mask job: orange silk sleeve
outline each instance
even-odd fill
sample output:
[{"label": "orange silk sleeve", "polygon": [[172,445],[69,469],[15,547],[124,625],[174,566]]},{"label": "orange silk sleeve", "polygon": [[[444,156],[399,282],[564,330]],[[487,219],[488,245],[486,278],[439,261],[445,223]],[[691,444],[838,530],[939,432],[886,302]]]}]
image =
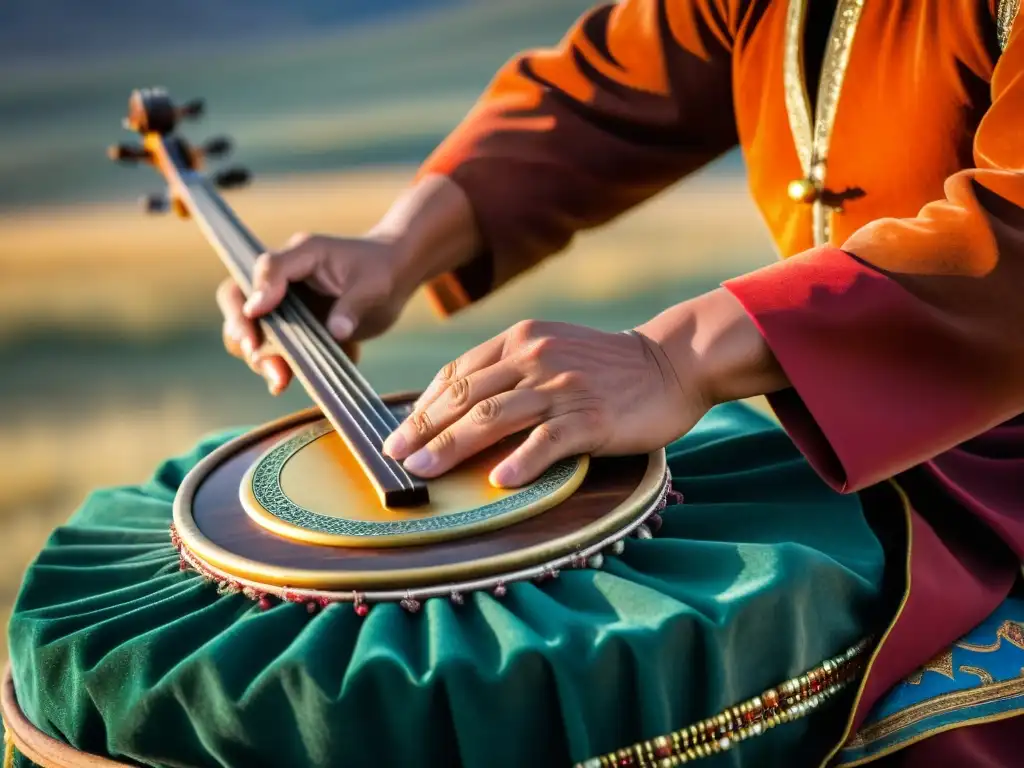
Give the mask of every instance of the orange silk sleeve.
[{"label": "orange silk sleeve", "polygon": [[423,165],[419,174],[445,174],[467,193],[485,244],[485,252],[461,270],[434,280],[427,286],[440,310],[448,313],[480,297],[546,257],[565,248],[576,231],[606,223],[737,144],[731,94],[731,15],[723,0],[624,0],[598,7],[581,18],[556,49],[532,51],[515,57],[498,73],[474,109]]},{"label": "orange silk sleeve", "polygon": [[777,413],[815,467],[839,489],[856,490],[918,465],[1024,412],[1024,24],[1019,20],[992,74],[992,103],[975,133],[974,167],[957,173],[945,181],[946,198],[926,205],[915,218],[878,220],[860,229],[839,248],[817,248],[725,284],[753,317],[793,385],[773,398]]}]

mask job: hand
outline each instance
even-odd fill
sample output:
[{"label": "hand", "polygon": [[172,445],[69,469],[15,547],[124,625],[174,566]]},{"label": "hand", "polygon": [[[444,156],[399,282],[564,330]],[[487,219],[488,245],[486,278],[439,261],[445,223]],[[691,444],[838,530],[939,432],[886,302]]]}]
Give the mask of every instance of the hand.
[{"label": "hand", "polygon": [[225,346],[230,353],[245,360],[253,370],[267,380],[271,393],[276,395],[286,388],[292,376],[289,366],[262,337],[256,319],[272,310],[282,301],[289,283],[301,282],[325,299],[322,317],[330,333],[352,354],[353,342],[379,335],[395,322],[411,292],[399,287],[396,275],[399,256],[397,244],[383,239],[295,235],[284,250],[260,255],[254,268],[253,291],[248,300],[233,280],[224,281],[217,291],[217,301],[224,316],[223,335]]},{"label": "hand", "polygon": [[578,454],[625,455],[657,450],[688,431],[709,410],[693,381],[684,378],[688,371],[676,371],[660,347],[641,334],[608,333],[570,324],[527,321],[476,347],[443,368],[418,401],[412,413],[386,441],[383,450],[416,475],[431,479],[507,436],[529,429],[527,439],[491,472],[490,482],[498,487],[516,487],[532,481],[559,459]]}]

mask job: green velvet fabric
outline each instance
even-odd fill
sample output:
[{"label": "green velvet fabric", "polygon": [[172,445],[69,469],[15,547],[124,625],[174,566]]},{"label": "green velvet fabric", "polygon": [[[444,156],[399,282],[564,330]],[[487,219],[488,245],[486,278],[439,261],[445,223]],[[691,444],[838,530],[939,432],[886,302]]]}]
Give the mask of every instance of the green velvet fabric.
[{"label": "green velvet fabric", "polygon": [[[310,617],[303,606],[284,604],[263,612],[242,595],[223,596],[193,573],[181,573],[168,536],[172,499],[186,471],[227,436],[206,440],[187,456],[166,462],[145,485],[97,491],[50,539],[27,574],[8,629],[17,693],[25,713],[37,726],[83,750],[156,766],[346,766],[533,768],[560,766],[672,730],[761,692],[857,642],[881,599],[884,551],[864,517],[858,496],[840,496],[823,485],[777,424],[741,404],[717,407],[690,434],[669,448],[671,471],[686,502],[666,509],[664,529],[654,540],[630,540],[620,557],[608,557],[603,569],[564,572],[554,583],[511,585],[504,600],[476,593],[459,608],[444,599],[429,600],[417,616],[395,606],[376,606],[365,620],[341,604]],[[846,711],[840,706],[746,741],[713,761],[717,767],[801,763],[832,745]]]}]

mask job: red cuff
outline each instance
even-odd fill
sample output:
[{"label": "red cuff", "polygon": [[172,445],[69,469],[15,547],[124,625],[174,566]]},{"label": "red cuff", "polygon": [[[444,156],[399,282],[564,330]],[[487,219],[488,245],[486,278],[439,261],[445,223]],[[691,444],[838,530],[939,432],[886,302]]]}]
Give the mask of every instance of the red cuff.
[{"label": "red cuff", "polygon": [[998,368],[983,344],[971,341],[971,329],[915,296],[886,275],[838,248],[817,248],[723,284],[750,314],[790,380],[792,388],[769,398],[781,422],[816,470],[838,491],[856,491],[908,469],[999,423],[1009,415],[995,412],[992,400],[1006,399],[994,377]]}]

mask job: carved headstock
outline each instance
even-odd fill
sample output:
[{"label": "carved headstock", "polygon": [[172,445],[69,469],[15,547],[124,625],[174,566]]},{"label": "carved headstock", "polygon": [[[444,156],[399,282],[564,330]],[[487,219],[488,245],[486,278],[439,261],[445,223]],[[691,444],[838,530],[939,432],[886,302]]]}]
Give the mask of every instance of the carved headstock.
[{"label": "carved headstock", "polygon": [[[181,216],[186,218],[190,215],[185,200],[183,179],[186,174],[199,172],[205,169],[208,160],[223,158],[232,151],[232,142],[226,137],[214,137],[195,147],[174,131],[182,121],[199,119],[204,111],[204,101],[198,98],[176,107],[164,88],[144,88],[133,91],[129,100],[128,113],[122,126],[141,135],[141,143],[120,143],[107,149],[110,159],[126,164],[148,163],[161,173],[168,185],[167,192],[148,195],[141,200],[144,211],[151,213],[163,213],[173,208]],[[210,180],[220,189],[231,189],[246,185],[251,179],[250,171],[240,167],[225,168],[212,175]]]}]

